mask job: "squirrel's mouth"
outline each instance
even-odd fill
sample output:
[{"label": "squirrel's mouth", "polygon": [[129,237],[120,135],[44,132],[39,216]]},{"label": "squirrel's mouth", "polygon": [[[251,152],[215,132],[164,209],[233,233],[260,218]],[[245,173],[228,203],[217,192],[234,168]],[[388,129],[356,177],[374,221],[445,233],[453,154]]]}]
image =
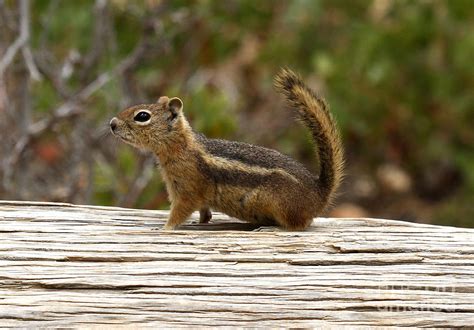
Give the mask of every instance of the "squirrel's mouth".
[{"label": "squirrel's mouth", "polygon": [[130,136],[121,135],[117,130],[111,130],[112,135],[119,139],[125,143],[137,148],[141,148],[142,147],[135,142],[133,140]]},{"label": "squirrel's mouth", "polygon": [[129,138],[121,134],[120,133],[118,130],[111,129],[110,132],[111,130],[112,135],[116,137],[125,142],[130,143],[132,142]]},{"label": "squirrel's mouth", "polygon": [[113,135],[120,139],[121,140],[127,143],[133,143],[130,138],[126,137],[116,133],[117,132],[113,132]]},{"label": "squirrel's mouth", "polygon": [[115,130],[111,128],[110,131],[113,136],[120,139],[124,140],[126,139],[122,136]]}]

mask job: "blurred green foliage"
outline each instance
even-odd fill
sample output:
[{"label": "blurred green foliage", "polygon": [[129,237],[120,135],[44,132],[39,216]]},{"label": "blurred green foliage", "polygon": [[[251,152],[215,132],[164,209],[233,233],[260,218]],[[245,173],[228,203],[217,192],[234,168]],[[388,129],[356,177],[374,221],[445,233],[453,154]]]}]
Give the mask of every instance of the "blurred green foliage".
[{"label": "blurred green foliage", "polygon": [[[150,34],[154,47],[164,47],[160,56],[145,58],[126,79],[142,102],[154,101],[161,95],[179,95],[185,102],[185,111],[195,128],[213,137],[238,138],[258,143],[270,142],[270,146],[291,154],[311,166],[317,166],[305,133],[300,127],[287,124],[289,118],[272,106],[281,106],[270,86],[272,77],[281,66],[289,66],[300,72],[308,83],[325,95],[341,127],[347,150],[349,176],[345,200],[360,202],[371,215],[415,219],[426,217],[437,223],[474,226],[474,153],[473,149],[474,133],[474,8],[472,0],[433,1],[389,0],[333,1],[329,0],[257,1],[253,0],[203,1],[138,1],[114,0],[109,2],[108,20],[113,28],[100,43],[103,55],[94,67],[95,74],[110,69],[133,50],[145,33]],[[83,55],[90,51],[95,27],[92,1],[33,1],[33,47],[46,47],[54,53],[54,61],[64,62],[73,51]],[[116,204],[118,195],[126,192],[137,171],[137,156],[128,146],[116,145],[116,163],[95,161],[92,203]],[[380,164],[394,164],[410,175],[411,187],[403,196],[391,199],[389,190],[385,197],[400,213],[374,205],[382,192],[364,199],[351,192],[351,182],[363,175],[378,184],[375,173]],[[88,101],[87,120],[99,128],[124,105],[119,101],[123,93],[123,84],[114,80]],[[33,85],[34,115],[38,119],[62,101],[48,82],[42,81]],[[162,207],[166,205],[159,177],[155,173],[153,179],[136,201],[135,207]],[[417,213],[417,206],[407,216],[402,212],[408,199],[417,200],[431,212]],[[68,79],[68,88],[74,89],[84,79],[78,71]],[[249,39],[253,42],[254,55],[238,55]],[[261,126],[258,133],[248,123],[254,119],[270,126]],[[237,100],[222,81],[235,82]],[[150,18],[150,11],[159,6],[165,9]],[[268,111],[276,122],[265,121]]]}]

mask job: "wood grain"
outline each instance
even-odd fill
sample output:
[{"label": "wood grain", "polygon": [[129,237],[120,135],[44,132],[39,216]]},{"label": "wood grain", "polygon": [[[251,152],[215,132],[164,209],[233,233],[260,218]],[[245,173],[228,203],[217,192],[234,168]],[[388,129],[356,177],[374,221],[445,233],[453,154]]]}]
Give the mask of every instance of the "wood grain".
[{"label": "wood grain", "polygon": [[436,327],[472,326],[474,322],[474,229],[435,226],[376,219],[316,219],[308,232],[285,232],[268,229],[251,232],[253,226],[216,214],[211,225],[190,224],[178,231],[160,231],[168,212],[50,203],[0,201],[0,327],[151,326],[235,326],[239,327],[374,326],[403,326]]}]

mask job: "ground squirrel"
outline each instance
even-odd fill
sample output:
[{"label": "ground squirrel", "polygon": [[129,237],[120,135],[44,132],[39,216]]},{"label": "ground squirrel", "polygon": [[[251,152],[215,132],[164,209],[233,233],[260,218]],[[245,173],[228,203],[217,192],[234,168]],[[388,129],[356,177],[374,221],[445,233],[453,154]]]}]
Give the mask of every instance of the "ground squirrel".
[{"label": "ground squirrel", "polygon": [[331,201],[341,181],[342,176],[343,154],[340,136],[334,121],[325,102],[303,83],[299,76],[288,69],[282,69],[275,78],[275,88],[286,96],[291,107],[310,130],[315,141],[320,165],[319,175],[312,174],[302,165],[293,159],[274,150],[245,143],[206,138],[204,135],[194,132],[183,114],[183,102],[178,98],[160,97],[157,103],[132,106],[110,120],[111,132],[123,141],[135,147],[153,152],[157,157],[171,204],[171,212],[164,229],[174,229],[185,221],[196,210],[200,210],[200,223],[206,223],[212,218],[211,210],[220,211],[230,216],[260,225],[278,225],[287,230],[303,230],[311,224],[313,217],[321,214]]}]

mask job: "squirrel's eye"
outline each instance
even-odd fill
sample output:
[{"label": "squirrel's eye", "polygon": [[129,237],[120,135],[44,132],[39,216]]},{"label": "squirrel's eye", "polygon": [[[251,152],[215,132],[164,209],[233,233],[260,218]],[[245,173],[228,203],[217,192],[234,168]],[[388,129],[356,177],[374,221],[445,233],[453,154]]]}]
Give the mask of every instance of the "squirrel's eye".
[{"label": "squirrel's eye", "polygon": [[148,121],[151,117],[151,116],[148,112],[142,111],[140,111],[135,115],[134,120],[140,122],[144,122]]}]

